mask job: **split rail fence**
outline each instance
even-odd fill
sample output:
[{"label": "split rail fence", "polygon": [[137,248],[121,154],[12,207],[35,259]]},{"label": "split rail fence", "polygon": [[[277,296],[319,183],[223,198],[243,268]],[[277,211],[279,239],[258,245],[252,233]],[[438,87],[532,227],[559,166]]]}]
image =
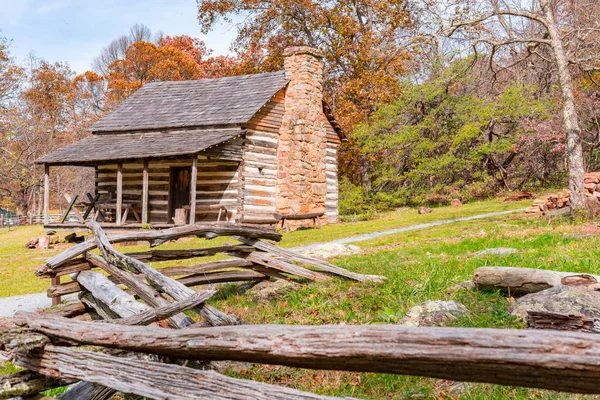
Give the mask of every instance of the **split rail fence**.
[{"label": "split rail fence", "polygon": [[[323,399],[327,397],[290,388],[228,377],[205,368],[208,361],[223,360],[281,365],[303,368],[416,375],[462,381],[485,382],[584,393],[600,393],[600,335],[578,332],[457,328],[417,328],[394,325],[332,325],[316,326],[250,325],[206,303],[217,291],[210,289],[193,290],[186,286],[200,267],[181,267],[180,273],[191,278],[174,280],[145,263],[149,260],[182,258],[182,250],[158,250],[130,255],[120,254],[111,244],[119,241],[146,240],[155,246],[185,235],[197,235],[208,238],[225,235],[232,236],[243,244],[222,246],[217,251],[233,255],[249,264],[225,269],[208,269],[206,274],[250,272],[277,279],[322,280],[331,279],[331,274],[360,281],[382,281],[382,277],[356,274],[322,261],[280,248],[262,239],[278,240],[281,236],[269,229],[249,226],[193,225],[158,232],[152,231],[107,237],[97,223],[90,223],[95,239],[82,243],[49,260],[38,272],[44,277],[69,271],[79,287],[81,302],[57,307],[38,313],[18,313],[13,318],[0,322],[0,355],[27,370],[0,379],[0,399],[34,395],[42,391],[60,386],[71,385],[58,399],[110,399],[117,391],[155,399]],[[569,320],[564,326],[589,328],[590,324]],[[197,249],[185,257],[197,257],[201,250],[212,254],[217,250]],[[186,310],[193,310],[202,320],[193,322]],[[99,268],[110,276],[96,272],[91,268]],[[101,255],[89,252],[97,247]]]}]

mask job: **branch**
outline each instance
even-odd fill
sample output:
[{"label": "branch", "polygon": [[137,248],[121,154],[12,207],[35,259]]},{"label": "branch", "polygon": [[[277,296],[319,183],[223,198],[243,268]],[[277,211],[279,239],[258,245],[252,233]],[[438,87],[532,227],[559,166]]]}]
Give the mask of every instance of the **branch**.
[{"label": "branch", "polygon": [[510,16],[514,16],[526,18],[539,23],[547,29],[549,22],[543,17],[537,14],[525,11],[503,10],[496,10],[472,20],[455,23],[451,24],[450,30],[444,34],[449,37],[453,35],[457,30],[465,26],[472,26],[494,17],[506,15]]}]

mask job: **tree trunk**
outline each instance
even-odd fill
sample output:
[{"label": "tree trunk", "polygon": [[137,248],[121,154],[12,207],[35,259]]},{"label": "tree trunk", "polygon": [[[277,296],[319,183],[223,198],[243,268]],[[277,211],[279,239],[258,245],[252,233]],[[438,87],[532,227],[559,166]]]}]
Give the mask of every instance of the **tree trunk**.
[{"label": "tree trunk", "polygon": [[562,93],[563,115],[566,130],[567,154],[569,173],[570,206],[572,211],[585,210],[584,178],[585,170],[582,146],[581,127],[580,129],[575,103],[571,73],[570,72],[568,59],[562,42],[561,35],[554,13],[551,0],[540,0],[540,4],[546,19],[548,32],[552,43],[552,47],[558,70],[558,77]]},{"label": "tree trunk", "polygon": [[89,345],[95,345],[193,360],[227,360],[282,365],[304,368],[402,374],[462,381],[484,382],[583,393],[600,393],[600,336],[577,332],[505,329],[406,327],[393,325],[350,326],[346,325],[300,326],[270,325],[245,325],[177,330],[158,328],[103,324],[71,320],[28,313],[18,313],[14,321],[51,337],[72,340]]}]

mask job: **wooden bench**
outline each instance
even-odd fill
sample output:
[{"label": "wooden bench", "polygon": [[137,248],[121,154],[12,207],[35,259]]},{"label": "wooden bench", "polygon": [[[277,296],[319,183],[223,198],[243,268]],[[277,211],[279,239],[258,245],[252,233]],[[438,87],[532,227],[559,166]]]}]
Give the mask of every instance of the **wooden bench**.
[{"label": "wooden bench", "polygon": [[247,224],[266,225],[276,225],[281,221],[281,217],[283,217],[279,214],[273,214],[273,218],[261,218],[263,217],[250,218],[246,217],[242,218],[241,223]]},{"label": "wooden bench", "polygon": [[320,217],[324,216],[325,212],[318,212],[316,213],[307,213],[293,214],[281,215],[281,219],[282,229],[285,228],[288,233],[289,231],[289,226],[287,222],[289,220],[303,220],[312,219],[315,228],[318,226],[320,229],[322,227]]}]

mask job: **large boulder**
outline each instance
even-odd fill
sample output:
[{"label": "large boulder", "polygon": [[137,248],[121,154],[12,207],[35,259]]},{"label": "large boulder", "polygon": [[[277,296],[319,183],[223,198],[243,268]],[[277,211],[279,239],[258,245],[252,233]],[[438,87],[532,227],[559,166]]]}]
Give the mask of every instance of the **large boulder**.
[{"label": "large boulder", "polygon": [[591,318],[600,318],[600,292],[580,287],[561,285],[538,292],[526,295],[518,299],[510,308],[510,313],[519,317],[525,320],[528,311],[540,311],[579,315]]},{"label": "large boulder", "polygon": [[313,248],[302,252],[305,255],[324,260],[332,258],[342,257],[360,254],[363,252],[361,248],[357,246],[353,245],[348,245],[337,243],[326,243]]},{"label": "large boulder", "polygon": [[428,301],[412,307],[408,310],[406,314],[398,323],[399,325],[410,326],[440,326],[469,314],[469,310],[462,304],[453,300],[449,301],[444,301],[438,300],[436,301]]}]

